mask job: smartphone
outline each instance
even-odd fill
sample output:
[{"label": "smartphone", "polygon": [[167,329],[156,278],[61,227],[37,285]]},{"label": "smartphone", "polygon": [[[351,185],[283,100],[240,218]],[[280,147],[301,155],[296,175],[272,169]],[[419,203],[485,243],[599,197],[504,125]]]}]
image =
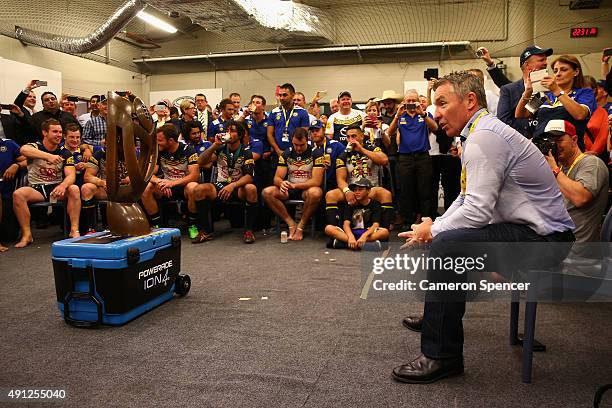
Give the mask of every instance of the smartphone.
[{"label": "smartphone", "polygon": [[67,99],[68,101],[75,102],[79,102],[79,98],[75,96],[68,96]]},{"label": "smartphone", "polygon": [[531,82],[532,82],[533,91],[534,93],[539,92],[545,92],[549,90],[542,85],[541,84],[541,79],[548,75],[548,73],[547,69],[544,69],[540,70],[534,71],[529,74]]},{"label": "smartphone", "polygon": [[484,47],[481,47],[476,50],[475,54],[477,58],[482,58],[484,55]]},{"label": "smartphone", "polygon": [[155,110],[157,111],[165,109],[167,107],[164,105],[155,105]]},{"label": "smartphone", "polygon": [[606,56],[612,56],[612,48],[606,48],[605,50],[604,48],[603,55]]},{"label": "smartphone", "polygon": [[10,111],[11,109],[11,105],[9,104],[0,104],[0,110],[6,110]]},{"label": "smartphone", "polygon": [[424,71],[424,79],[429,80],[438,78],[438,73],[439,75],[438,68],[429,68]]},{"label": "smartphone", "polygon": [[40,87],[45,86],[47,86],[47,81],[36,80],[36,85]]},{"label": "smartphone", "polygon": [[406,111],[407,110],[412,110],[416,109],[417,105],[414,103],[409,103],[405,104]]}]

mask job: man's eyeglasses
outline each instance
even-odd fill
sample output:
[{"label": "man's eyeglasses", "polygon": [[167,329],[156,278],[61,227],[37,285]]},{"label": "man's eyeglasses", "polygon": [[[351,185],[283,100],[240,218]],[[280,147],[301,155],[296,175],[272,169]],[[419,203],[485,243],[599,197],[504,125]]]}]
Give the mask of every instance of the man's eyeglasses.
[{"label": "man's eyeglasses", "polygon": [[286,97],[290,95],[287,93],[279,93],[280,98],[281,97]]}]

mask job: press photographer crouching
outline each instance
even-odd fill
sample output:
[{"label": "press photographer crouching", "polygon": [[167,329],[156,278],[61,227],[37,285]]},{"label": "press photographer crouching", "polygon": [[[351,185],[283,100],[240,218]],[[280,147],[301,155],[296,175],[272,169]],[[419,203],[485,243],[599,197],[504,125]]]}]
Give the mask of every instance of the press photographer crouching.
[{"label": "press photographer crouching", "polygon": [[552,170],[563,196],[568,212],[576,227],[574,233],[577,243],[599,241],[602,217],[605,212],[607,201],[609,171],[605,164],[595,156],[583,153],[579,147],[576,127],[570,122],[559,119],[548,121],[542,137],[534,142],[545,156]]}]

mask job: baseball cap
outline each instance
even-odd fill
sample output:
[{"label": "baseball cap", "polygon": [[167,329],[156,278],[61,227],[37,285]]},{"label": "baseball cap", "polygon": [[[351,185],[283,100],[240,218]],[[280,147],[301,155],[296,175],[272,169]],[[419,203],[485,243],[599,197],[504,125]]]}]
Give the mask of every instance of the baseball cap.
[{"label": "baseball cap", "polygon": [[352,99],[352,97],[349,91],[345,90],[341,92],[340,93],[338,96],[338,101],[341,97],[346,96],[351,97]]},{"label": "baseball cap", "polygon": [[313,120],[310,124],[309,129],[319,129],[324,127],[323,123],[319,120]]},{"label": "baseball cap", "polygon": [[520,58],[520,66],[522,67],[526,60],[533,55],[539,55],[544,54],[548,56],[552,55],[553,51],[554,50],[550,48],[542,49],[541,47],[534,45],[530,45],[521,53]]},{"label": "baseball cap", "polygon": [[370,189],[373,187],[373,186],[369,179],[365,178],[366,177],[362,177],[355,180],[349,185],[349,189],[354,190],[356,186],[357,187],[364,187]]},{"label": "baseball cap", "polygon": [[566,134],[570,136],[575,136],[577,135],[575,126],[568,121],[560,119],[553,119],[548,122],[546,126],[543,134],[547,135],[556,136],[562,136]]}]

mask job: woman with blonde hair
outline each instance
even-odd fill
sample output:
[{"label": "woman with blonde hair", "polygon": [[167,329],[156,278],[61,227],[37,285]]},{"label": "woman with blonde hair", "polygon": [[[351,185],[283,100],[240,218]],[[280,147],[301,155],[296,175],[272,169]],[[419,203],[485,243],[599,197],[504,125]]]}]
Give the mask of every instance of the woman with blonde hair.
[{"label": "woman with blonde hair", "polygon": [[597,107],[595,96],[591,88],[586,87],[580,62],[574,55],[562,55],[553,61],[551,65],[554,75],[546,75],[540,82],[542,86],[548,90],[542,99],[543,103],[533,114],[525,108],[532,98],[533,90],[531,80],[527,77],[525,83],[525,90],[516,108],[515,113],[516,118],[533,118],[537,120],[533,134],[534,139],[538,137],[543,133],[548,122],[552,119],[562,119],[567,120],[575,125],[582,148],[583,138],[588,120]]}]

